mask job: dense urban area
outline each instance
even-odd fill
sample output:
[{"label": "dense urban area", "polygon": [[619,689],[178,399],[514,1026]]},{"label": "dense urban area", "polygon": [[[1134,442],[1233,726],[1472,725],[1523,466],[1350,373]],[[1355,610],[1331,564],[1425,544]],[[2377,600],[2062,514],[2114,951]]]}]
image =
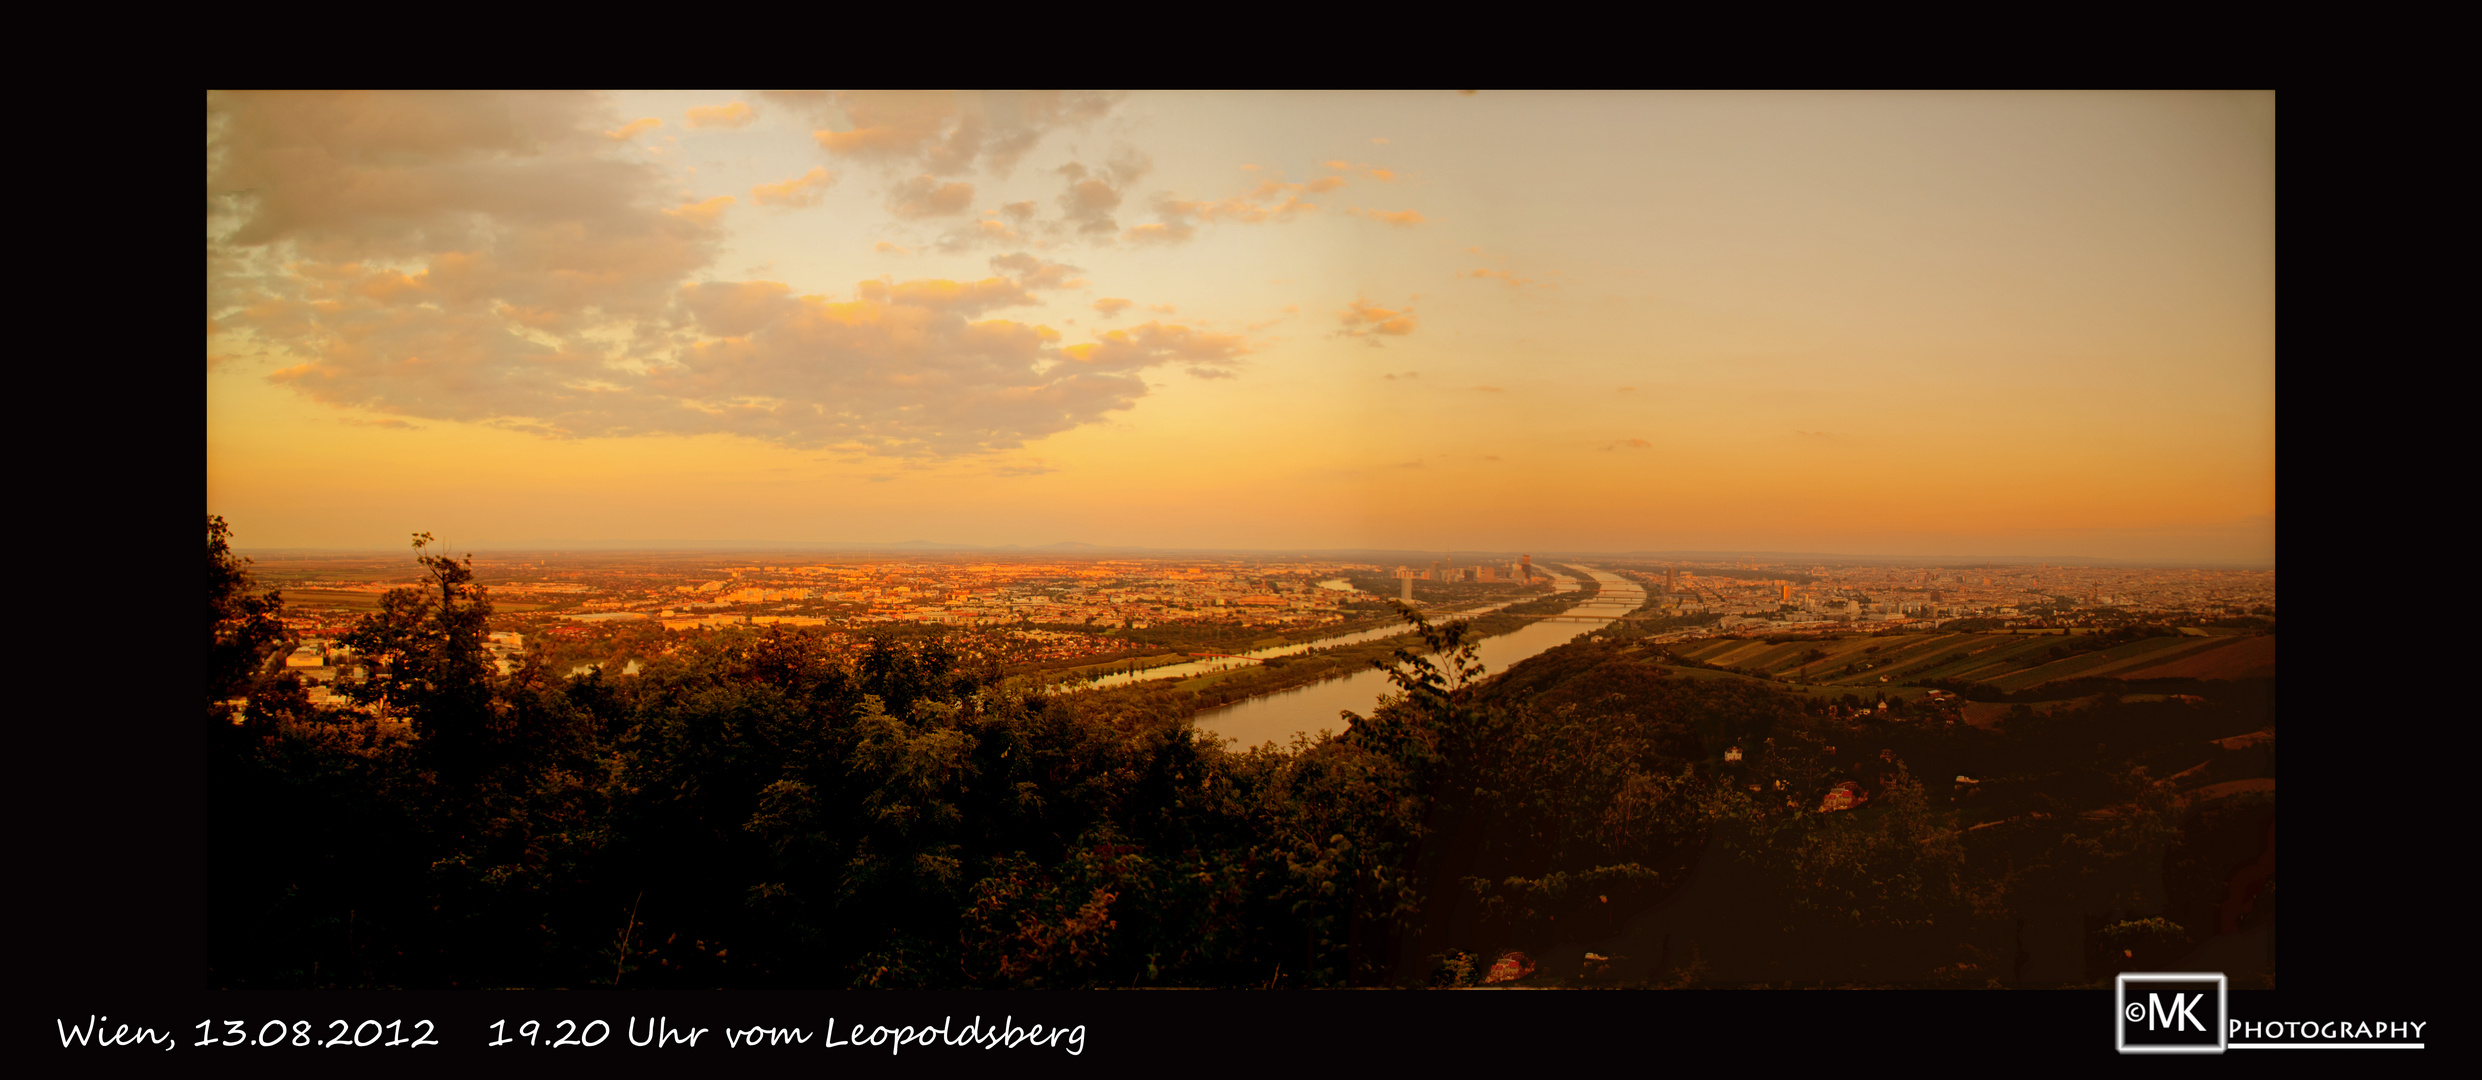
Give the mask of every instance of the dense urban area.
[{"label": "dense urban area", "polygon": [[[1531,555],[1441,556],[1420,565],[1274,557],[1030,559],[940,558],[806,560],[786,556],[489,554],[469,558],[493,608],[490,648],[503,675],[532,650],[565,675],[609,665],[624,675],[677,648],[684,635],[782,626],[822,629],[833,647],[851,648],[873,631],[951,626],[1020,666],[1239,649],[1300,641],[1395,620],[1390,601],[1406,595],[1427,608],[1548,588],[1550,570],[1534,570]],[[2137,623],[2200,624],[2272,616],[2275,578],[2271,571],[2013,565],[1938,567],[1784,565],[1752,560],[1591,560],[1648,586],[1651,613],[1697,622],[1664,640],[1753,632],[1821,634],[1866,630],[2113,628]],[[410,558],[259,557],[258,575],[286,597],[284,624],[295,643],[286,660],[322,704],[355,666],[338,639],[387,592],[414,584],[421,570]]]},{"label": "dense urban area", "polygon": [[[505,553],[451,554],[425,536],[401,557],[236,552],[210,519],[210,983],[230,988],[546,987],[2096,986],[2119,970],[2211,970],[2274,985],[2274,572],[1970,561],[1930,566],[1813,559],[1542,554]],[[1265,740],[1208,737],[1225,712],[1331,686],[1376,688]]]}]

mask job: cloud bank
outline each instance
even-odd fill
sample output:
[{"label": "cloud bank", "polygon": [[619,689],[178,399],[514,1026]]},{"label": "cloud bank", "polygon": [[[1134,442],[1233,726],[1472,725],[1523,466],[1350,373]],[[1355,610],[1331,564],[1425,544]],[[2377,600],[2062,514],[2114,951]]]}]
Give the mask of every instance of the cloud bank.
[{"label": "cloud bank", "polygon": [[[209,97],[209,353],[270,363],[272,380],[322,402],[378,416],[498,425],[560,438],[727,433],[784,445],[916,458],[1004,451],[1130,407],[1148,392],[1140,373],[1167,364],[1206,378],[1230,376],[1248,349],[1242,338],[1155,321],[1065,345],[1055,330],[996,315],[1084,283],[1076,268],[1020,252],[993,258],[990,278],[861,281],[848,296],[797,295],[782,282],[698,280],[718,256],[733,197],[689,201],[633,146],[610,135],[633,128],[593,94],[250,94]],[[830,99],[858,127],[817,136],[833,153],[923,170],[897,187],[898,203],[926,214],[957,213],[971,186],[938,178],[975,163],[1011,164],[1041,131],[1094,111],[1090,98],[1022,95],[1012,115],[959,97]],[[753,204],[800,206],[835,180],[816,169],[800,178],[752,188]]]}]

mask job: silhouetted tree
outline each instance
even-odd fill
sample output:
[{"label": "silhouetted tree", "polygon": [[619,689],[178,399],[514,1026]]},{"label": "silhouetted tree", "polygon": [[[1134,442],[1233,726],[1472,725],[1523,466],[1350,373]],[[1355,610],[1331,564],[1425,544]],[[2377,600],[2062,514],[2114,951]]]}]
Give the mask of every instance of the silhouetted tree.
[{"label": "silhouetted tree", "polygon": [[470,556],[464,560],[428,553],[434,537],[420,532],[412,541],[429,579],[420,587],[394,589],[382,596],[378,611],[364,618],[340,640],[370,663],[369,677],[351,687],[354,696],[408,722],[425,761],[452,784],[470,783],[485,766],[493,731],[492,667],[484,650],[491,607],[484,592],[473,584]]},{"label": "silhouetted tree", "polygon": [[207,594],[210,637],[207,658],[205,701],[210,725],[229,726],[232,716],[228,701],[246,694],[285,633],[277,617],[281,607],[281,594],[273,589],[256,596],[248,559],[235,557],[229,549],[229,528],[222,516],[210,515],[207,520],[208,587]]}]

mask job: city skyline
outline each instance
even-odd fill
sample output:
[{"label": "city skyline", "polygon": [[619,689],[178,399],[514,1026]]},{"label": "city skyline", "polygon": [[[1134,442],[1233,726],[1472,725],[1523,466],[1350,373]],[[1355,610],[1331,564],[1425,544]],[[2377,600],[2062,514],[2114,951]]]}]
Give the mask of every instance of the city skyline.
[{"label": "city skyline", "polygon": [[1493,550],[2052,557],[2273,566],[2273,98],[2271,94],[1138,94],[803,95],[721,93],[216,95],[209,99],[208,499],[246,548],[370,550],[431,530],[463,547],[787,544],[1199,550]]}]

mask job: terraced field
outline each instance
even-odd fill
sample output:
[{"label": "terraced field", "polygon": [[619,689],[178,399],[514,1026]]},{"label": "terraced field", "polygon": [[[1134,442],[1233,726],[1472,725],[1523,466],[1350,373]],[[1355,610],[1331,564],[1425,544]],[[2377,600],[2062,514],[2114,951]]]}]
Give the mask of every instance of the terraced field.
[{"label": "terraced field", "polygon": [[1699,642],[1678,652],[1683,657],[1755,677],[1792,680],[1817,687],[1890,687],[1936,679],[1972,680],[2011,690],[2077,677],[2163,677],[2173,675],[2226,678],[2272,673],[2272,638],[2168,636],[2148,638],[2045,662],[2052,649],[2075,642],[2072,634],[1936,633],[1804,638],[1773,644],[1761,638],[1720,638]]},{"label": "terraced field", "polygon": [[2160,662],[2126,673],[2126,678],[2172,678],[2235,679],[2273,675],[2275,663],[2275,637],[2271,636],[2222,640],[2224,644],[2183,653],[2176,657],[2162,657]]},{"label": "terraced field", "polygon": [[2221,646],[2231,639],[2178,637],[2144,639],[2098,652],[2071,657],[2030,669],[1986,679],[2002,689],[2013,690],[2059,679],[2083,677],[2127,677],[2132,670],[2155,665],[2165,660]]}]

